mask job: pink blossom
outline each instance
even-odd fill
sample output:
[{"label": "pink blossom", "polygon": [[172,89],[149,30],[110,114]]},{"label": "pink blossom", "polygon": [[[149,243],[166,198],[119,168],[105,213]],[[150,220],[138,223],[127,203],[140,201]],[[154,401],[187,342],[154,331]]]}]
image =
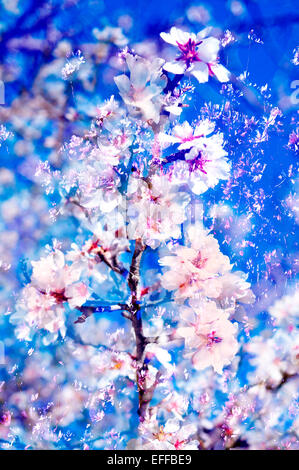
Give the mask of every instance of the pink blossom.
[{"label": "pink blossom", "polygon": [[145,450],[173,450],[171,451],[198,449],[198,441],[192,439],[193,435],[196,433],[197,427],[195,423],[182,424],[180,420],[176,418],[168,419],[164,425],[159,425],[159,424],[154,413],[154,415],[146,420],[141,424],[139,429],[141,437],[136,440],[132,440],[129,447],[131,448]]},{"label": "pink blossom", "polygon": [[199,225],[193,225],[188,228],[186,235],[189,239],[189,246],[174,246],[171,250],[170,255],[162,257],[159,262],[162,266],[166,266],[171,269],[163,273],[161,280],[162,286],[166,289],[175,291],[174,297],[178,301],[194,297],[196,298],[204,296],[232,305],[238,300],[250,303],[254,297],[249,290],[250,285],[245,281],[243,273],[237,272],[231,273],[232,267],[227,256],[223,255],[220,250],[218,242],[215,238]]},{"label": "pink blossom", "polygon": [[187,182],[192,192],[198,195],[217,185],[220,180],[227,180],[230,174],[231,164],[226,158],[227,153],[224,147],[222,133],[213,133],[215,126],[212,122],[207,119],[198,123],[193,129],[187,121],[180,125],[176,125],[170,134],[161,133],[159,136],[160,142],[167,146],[175,143],[179,144],[178,150],[189,150],[185,155],[185,161],[180,160],[175,162],[172,167],[173,177],[174,181]]},{"label": "pink blossom", "polygon": [[140,57],[127,54],[126,60],[130,73],[130,78],[124,74],[118,76],[114,79],[120,94],[128,108],[131,114],[138,116],[140,113],[146,121],[151,120],[158,124],[160,118],[160,112],[162,104],[162,99],[161,94],[166,84],[166,79],[162,74],[162,66],[164,62],[162,59],[155,59],[151,62]]},{"label": "pink blossom", "polygon": [[[222,286],[221,277],[223,274],[230,271],[231,267],[228,257],[224,255],[220,252],[217,240],[205,230],[197,227],[197,237],[192,238],[191,246],[175,246],[172,250],[170,256],[165,256],[160,259],[160,265],[170,267],[169,271],[164,272],[161,280],[162,286],[168,290],[175,290],[175,296],[176,300],[182,300],[193,296],[197,293],[213,298],[217,298],[220,295]],[[192,235],[192,226],[188,233]]]},{"label": "pink blossom", "polygon": [[299,316],[299,293],[296,289],[292,294],[286,295],[280,299],[275,302],[269,309],[270,316],[274,317],[276,325],[286,325],[284,326],[293,325],[298,325],[299,321],[298,322]]},{"label": "pink blossom", "polygon": [[29,326],[45,329],[52,333],[59,331],[64,335],[65,331],[64,324],[64,309],[63,305],[66,301],[72,309],[81,306],[87,299],[89,294],[87,287],[84,283],[79,281],[81,270],[71,265],[66,265],[64,255],[60,250],[56,249],[47,256],[42,258],[38,261],[32,262],[33,270],[30,284],[23,289],[22,304],[26,310],[25,321]]},{"label": "pink blossom", "polygon": [[201,138],[208,135],[212,133],[215,127],[215,124],[207,120],[200,122],[194,129],[190,125],[186,120],[183,124],[175,126],[171,134],[160,134],[159,139],[163,144],[168,144],[179,143],[178,150],[186,150],[196,146]]}]

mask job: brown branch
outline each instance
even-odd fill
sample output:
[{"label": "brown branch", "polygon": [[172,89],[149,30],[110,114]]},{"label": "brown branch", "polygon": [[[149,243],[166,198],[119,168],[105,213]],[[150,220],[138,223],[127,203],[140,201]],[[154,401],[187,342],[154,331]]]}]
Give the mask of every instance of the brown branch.
[{"label": "brown branch", "polygon": [[[161,371],[157,373],[154,383],[148,388],[146,384],[148,373],[148,366],[145,360],[145,354],[146,346],[150,343],[159,343],[161,338],[159,336],[155,337],[144,337],[141,313],[140,298],[141,296],[139,287],[140,279],[140,265],[143,254],[146,248],[141,239],[137,239],[135,243],[135,247],[128,276],[128,285],[131,293],[130,300],[127,304],[118,304],[113,306],[105,305],[84,305],[77,308],[82,314],[74,323],[83,323],[91,315],[96,312],[121,310],[123,316],[131,321],[135,336],[136,342],[136,354],[134,358],[136,362],[136,377],[139,400],[138,413],[140,421],[144,421],[156,387],[160,383]],[[124,274],[123,269],[113,265],[106,257],[104,252],[101,248],[97,253],[98,257],[110,267],[114,271],[120,274]],[[165,336],[170,341],[176,340],[173,334],[169,334]]]},{"label": "brown branch", "polygon": [[276,385],[267,384],[266,382],[265,386],[266,390],[273,391],[277,391],[287,382],[291,379],[298,376],[298,373],[290,374],[287,372],[283,372],[281,381]]},{"label": "brown branch", "polygon": [[100,260],[106,264],[110,269],[117,273],[121,275],[125,275],[127,272],[127,270],[123,267],[116,264],[116,260],[115,258],[114,263],[110,261],[109,260],[106,255],[104,250],[100,247],[96,253]]},{"label": "brown branch", "polygon": [[[162,372],[158,371],[156,375],[155,380],[151,387],[147,388],[145,387],[141,390],[139,392],[139,406],[138,413],[140,417],[140,421],[144,421],[151,401],[153,397],[155,390],[157,386],[160,382],[160,377],[162,376]],[[146,366],[146,370],[147,372],[147,368]]]},{"label": "brown branch", "polygon": [[140,312],[139,296],[140,268],[140,263],[146,247],[140,239],[137,239],[135,243],[135,249],[133,255],[128,278],[128,283],[131,293],[130,309],[132,325],[134,330],[136,341],[136,357],[137,367],[136,376],[139,399],[138,413],[141,421],[144,421],[149,404],[153,396],[155,388],[159,382],[159,375],[158,373],[154,384],[149,388],[146,387],[146,383],[148,371],[148,367],[145,361],[145,351],[148,341],[143,332],[142,318]]}]

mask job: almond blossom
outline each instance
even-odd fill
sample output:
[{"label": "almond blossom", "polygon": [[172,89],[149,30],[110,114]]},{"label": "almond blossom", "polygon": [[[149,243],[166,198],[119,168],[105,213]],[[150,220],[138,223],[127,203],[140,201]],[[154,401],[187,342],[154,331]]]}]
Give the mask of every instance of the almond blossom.
[{"label": "almond blossom", "polygon": [[274,387],[280,384],[284,377],[290,375],[296,376],[298,370],[299,360],[299,351],[298,334],[296,330],[287,331],[283,330],[277,330],[271,337],[255,336],[250,343],[246,344],[246,351],[252,355],[250,362],[256,368],[249,375],[251,379],[254,383],[258,383],[263,380],[267,383],[269,387]]},{"label": "almond blossom", "polygon": [[128,212],[129,218],[128,233],[132,239],[141,238],[145,243],[154,248],[160,244],[160,242],[168,240],[170,237],[175,238],[180,238],[181,228],[180,226],[186,218],[185,209],[190,199],[186,192],[180,191],[178,186],[172,183],[168,175],[162,173],[153,175],[148,181],[132,177],[128,189],[129,200],[128,203]]},{"label": "almond blossom", "polygon": [[185,339],[186,351],[186,355],[188,355],[188,351],[192,350],[192,361],[193,367],[200,370],[212,366],[217,373],[222,374],[223,367],[231,362],[240,347],[236,339],[237,325],[230,322],[228,319],[229,312],[225,312],[217,307],[215,302],[209,302],[204,301],[193,304],[193,308],[185,307],[182,309],[181,316],[182,321],[188,325],[177,328],[177,334]]},{"label": "almond blossom", "polygon": [[299,319],[299,293],[296,289],[294,292],[287,295],[276,301],[269,309],[270,315],[274,318],[275,324],[280,325],[285,325],[289,327],[290,331],[296,326],[298,325]]},{"label": "almond blossom", "polygon": [[117,124],[117,121],[121,119],[124,114],[123,110],[120,106],[118,101],[116,101],[113,94],[108,101],[107,99],[103,105],[97,107],[96,112],[96,124],[103,127],[108,130],[110,129],[113,130]]},{"label": "almond blossom", "polygon": [[169,270],[164,272],[161,279],[162,285],[165,289],[175,291],[174,296],[176,300],[181,301],[188,298],[196,296],[204,296],[214,299],[231,301],[238,300],[242,302],[242,298],[246,299],[248,293],[249,285],[240,280],[241,283],[240,290],[228,282],[229,276],[235,275],[237,279],[241,279],[238,274],[231,273],[232,266],[229,261],[228,257],[222,254],[216,239],[199,225],[194,225],[189,228],[188,232],[190,242],[189,246],[184,246],[176,245],[170,248],[170,255],[161,257],[159,261],[161,265],[169,268]]},{"label": "almond blossom", "polygon": [[94,28],[92,32],[96,39],[101,42],[108,43],[110,42],[120,47],[125,46],[128,42],[128,41],[120,27],[115,27],[107,26],[102,30],[97,29],[99,28]]},{"label": "almond blossom", "polygon": [[170,62],[166,62],[163,66],[164,70],[176,74],[184,74],[188,72],[196,78],[200,84],[208,81],[209,75],[214,76],[221,82],[227,82],[229,79],[229,72],[224,66],[218,63],[218,54],[220,46],[220,42],[216,37],[208,37],[211,28],[206,28],[197,34],[185,32],[173,26],[169,33],[162,32],[160,35],[164,41],[172,45],[176,46],[179,50],[180,55]]},{"label": "almond blossom", "polygon": [[130,78],[124,74],[118,76],[114,79],[120,94],[132,115],[141,115],[147,121],[151,120],[155,123],[158,123],[160,119],[160,111],[163,103],[161,94],[166,84],[166,79],[162,74],[162,66],[164,62],[162,59],[155,59],[151,62],[137,56],[131,54],[127,54],[126,59],[130,74]]},{"label": "almond blossom", "polygon": [[176,125],[170,134],[160,134],[159,138],[162,144],[167,147],[170,144],[179,144],[178,150],[185,151],[184,160],[175,161],[172,166],[173,179],[182,182],[186,181],[194,194],[200,195],[210,188],[214,188],[220,180],[227,180],[230,175],[231,164],[226,157],[227,153],[223,146],[223,133],[217,133],[212,134],[216,125],[208,120],[203,120],[193,127],[186,121],[181,125]]},{"label": "almond blossom", "polygon": [[180,125],[179,124],[174,127],[171,134],[159,134],[159,139],[161,143],[166,145],[179,143],[178,150],[188,150],[200,144],[200,139],[207,136],[213,132],[215,128],[215,123],[213,123],[208,120],[204,120],[193,128],[188,121],[186,121]]},{"label": "almond blossom", "polygon": [[80,307],[87,299],[89,295],[87,287],[83,282],[79,281],[81,270],[72,265],[66,264],[64,255],[60,250],[56,249],[52,252],[38,261],[32,262],[33,270],[30,284],[24,288],[22,298],[20,302],[20,307],[26,309],[24,319],[25,323],[31,327],[35,327],[39,329],[45,329],[52,333],[56,333],[60,330],[63,336],[65,334],[64,317],[64,308],[63,304],[67,302],[70,308]]}]

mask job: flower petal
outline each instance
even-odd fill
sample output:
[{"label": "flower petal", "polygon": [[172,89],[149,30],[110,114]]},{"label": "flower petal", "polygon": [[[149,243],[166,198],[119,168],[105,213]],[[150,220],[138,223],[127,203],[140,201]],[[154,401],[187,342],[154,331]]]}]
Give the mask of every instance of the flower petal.
[{"label": "flower petal", "polygon": [[128,77],[124,74],[123,74],[113,78],[119,90],[119,92],[125,94],[129,92],[130,86],[130,81]]},{"label": "flower petal", "polygon": [[145,87],[147,82],[150,78],[150,74],[148,69],[143,63],[139,62],[134,65],[131,70],[130,79],[134,88],[141,89]]},{"label": "flower petal", "polygon": [[205,62],[201,62],[197,64],[191,72],[192,75],[197,79],[199,83],[204,83],[208,81],[209,77],[209,71],[208,67]]},{"label": "flower petal", "polygon": [[169,33],[161,32],[160,35],[161,38],[166,42],[175,46],[177,46],[176,38],[174,37]]},{"label": "flower petal", "polygon": [[198,41],[203,39],[207,37],[211,32],[213,28],[210,26],[208,27],[207,27],[202,30],[198,33],[197,34],[197,39]]},{"label": "flower petal", "polygon": [[220,45],[220,41],[217,38],[213,37],[208,37],[210,38],[203,39],[202,43],[197,47],[197,51],[199,56],[201,60],[207,63],[211,63],[216,61]]},{"label": "flower petal", "polygon": [[171,62],[166,62],[163,67],[163,69],[171,73],[180,75],[185,73],[185,66],[183,62],[173,61]]},{"label": "flower petal", "polygon": [[220,64],[216,64],[216,65],[211,66],[212,71],[216,77],[220,82],[226,82],[230,80],[230,73],[224,66]]}]

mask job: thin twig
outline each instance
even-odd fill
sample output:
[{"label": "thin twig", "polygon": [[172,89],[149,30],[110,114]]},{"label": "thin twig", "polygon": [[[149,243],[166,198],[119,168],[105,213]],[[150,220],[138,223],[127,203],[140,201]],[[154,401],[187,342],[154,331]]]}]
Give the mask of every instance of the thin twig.
[{"label": "thin twig", "polygon": [[103,251],[102,247],[99,247],[98,251],[96,253],[100,260],[106,264],[111,270],[123,276],[126,276],[127,274],[127,270],[123,267],[116,264],[116,260],[114,258],[114,264],[110,261],[109,260],[106,255],[104,249]]}]

